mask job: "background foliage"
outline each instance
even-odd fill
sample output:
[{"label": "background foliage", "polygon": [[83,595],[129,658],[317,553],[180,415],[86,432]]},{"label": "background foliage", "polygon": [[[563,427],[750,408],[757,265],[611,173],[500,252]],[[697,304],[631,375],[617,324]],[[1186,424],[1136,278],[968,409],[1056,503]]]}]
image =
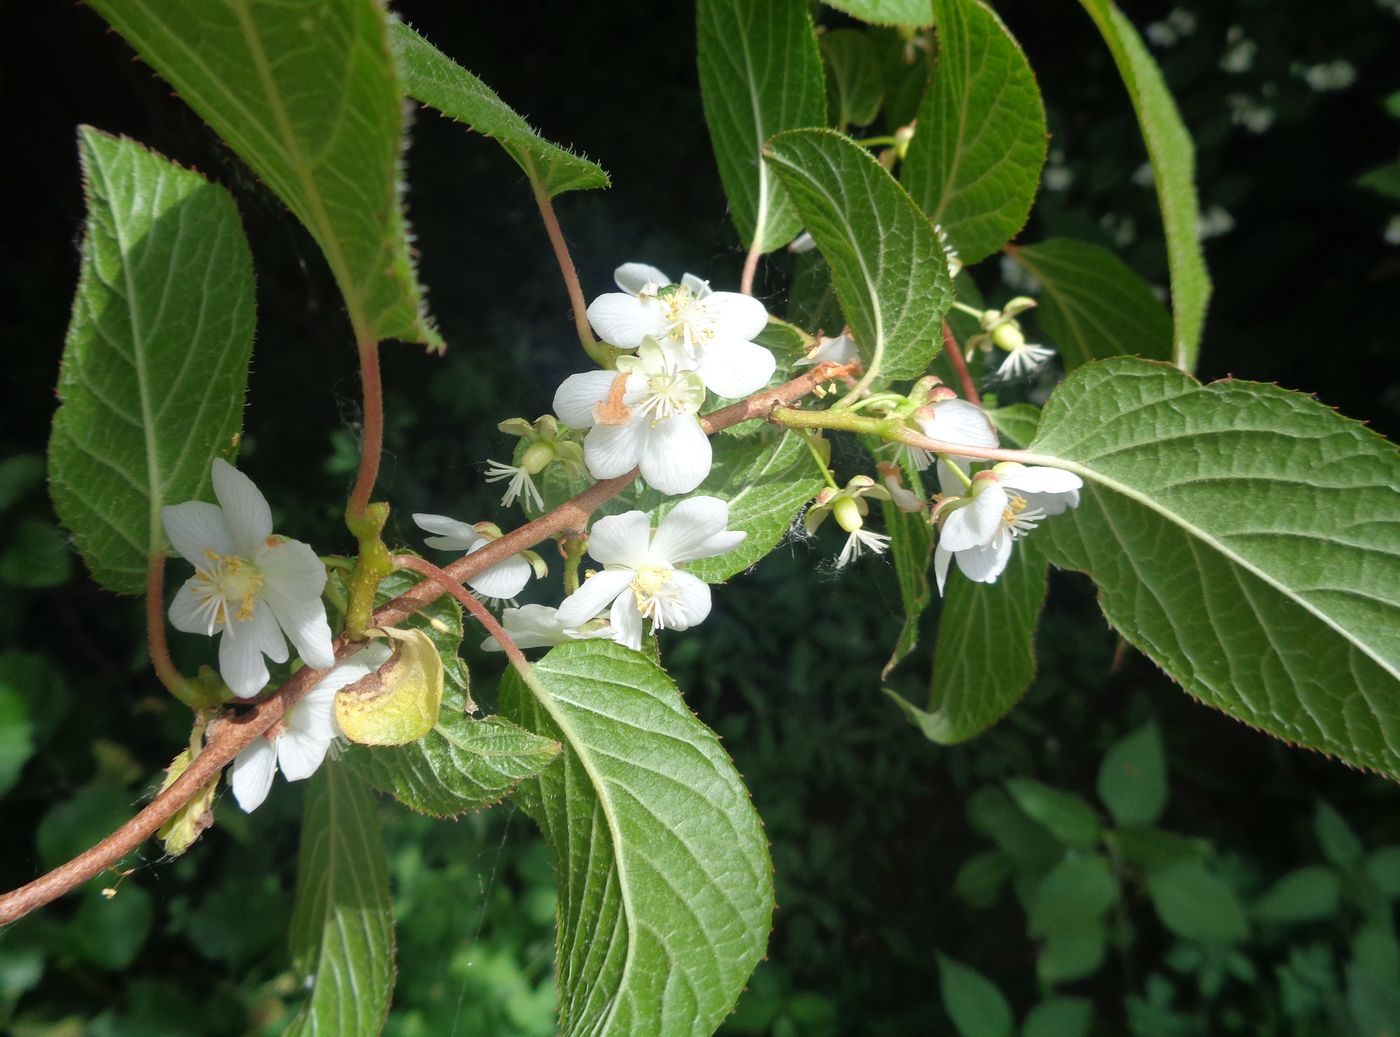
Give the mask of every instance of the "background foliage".
[{"label": "background foliage", "polygon": [[[894,570],[877,562],[839,580],[822,568],[834,540],[787,546],[717,597],[711,621],[670,646],[666,665],[744,773],[773,845],[779,905],[769,953],[727,1029],[740,1034],[977,1032],[1070,1033],[1087,1001],[1102,1033],[1382,1033],[1400,1014],[1400,965],[1392,919],[1400,826],[1394,786],[1258,735],[1180,695],[1141,657],[1118,655],[1081,578],[1054,577],[1037,647],[1040,677],[1023,707],[978,741],[933,748],[879,690],[877,675],[901,622]],[[8,888],[90,844],[152,786],[186,719],[145,674],[138,606],[87,583],[50,513],[41,464],[83,213],[73,136],[79,122],[135,137],[233,190],[258,263],[259,324],[242,456],[277,508],[276,526],[324,547],[349,548],[336,505],[353,475],[357,393],[350,330],[316,245],[222,145],[86,9],[46,4],[1,42],[9,137],[26,142],[25,159],[0,171],[15,209],[0,257],[10,348],[0,439],[0,777],[6,836],[0,875]],[[1356,180],[1395,158],[1397,124],[1384,105],[1400,83],[1383,46],[1397,26],[1393,5],[1236,2],[1131,5],[1196,140],[1207,255],[1215,282],[1200,373],[1259,378],[1306,390],[1393,438],[1400,430],[1400,354],[1386,302],[1400,276],[1394,201]],[[284,786],[251,818],[219,799],[219,826],[179,862],[134,861],[112,900],[90,888],[0,935],[0,1024],[19,1034],[279,1033],[298,1005],[286,934],[302,788]],[[481,461],[503,445],[481,414],[535,416],[577,361],[564,299],[520,170],[501,150],[424,111],[413,134],[409,210],[446,357],[388,346],[385,494],[400,506],[390,529],[408,543],[413,509],[485,517],[495,501],[480,480]],[[734,282],[740,265],[699,108],[691,6],[560,8],[551,18],[403,3],[398,10],[552,137],[581,147],[611,172],[614,188],[558,200],[587,292],[606,289],[614,263],[633,258]],[[546,848],[512,806],[445,825],[382,806],[399,924],[393,1034],[551,1033],[553,881]],[[1165,249],[1131,109],[1091,21],[1072,5],[1006,0],[996,8],[1021,43],[1045,93],[1051,157],[1027,241],[1067,235],[1103,244],[1155,285],[1165,283]],[[888,682],[914,702],[926,698],[927,643]],[[66,71],[37,90],[17,80],[20,54]],[[763,269],[763,291],[785,291],[785,256]],[[988,301],[1001,302],[1022,283],[1011,267]],[[206,646],[177,638],[190,667]],[[624,45],[626,72],[608,67]]]}]

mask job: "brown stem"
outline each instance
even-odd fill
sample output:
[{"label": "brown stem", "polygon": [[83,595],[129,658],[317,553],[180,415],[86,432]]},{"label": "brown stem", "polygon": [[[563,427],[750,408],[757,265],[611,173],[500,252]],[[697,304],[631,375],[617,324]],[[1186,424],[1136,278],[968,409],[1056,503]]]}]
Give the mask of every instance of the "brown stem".
[{"label": "brown stem", "polygon": [[553,208],[551,199],[532,164],[527,170],[533,194],[562,275],[570,302],[577,334],[580,342],[591,357],[602,363],[599,344],[593,334],[587,315],[587,307],[576,269]]},{"label": "brown stem", "polygon": [[166,555],[162,552],[151,556],[148,562],[146,597],[145,605],[149,655],[157,678],[176,697],[188,705],[195,706],[194,697],[191,693],[189,683],[174,664],[169,652],[166,636],[163,591]]},{"label": "brown stem", "polygon": [[751,296],[753,292],[753,285],[756,278],[757,267],[762,255],[760,238],[755,234],[755,239],[746,256],[741,276],[740,289],[742,294]]},{"label": "brown stem", "polygon": [[963,391],[964,397],[970,402],[981,407],[981,397],[971,376],[965,360],[948,322],[945,319],[942,323],[942,334],[945,345],[945,350],[959,378]]},{"label": "brown stem", "polygon": [[[204,749],[181,777],[121,827],[88,851],[29,883],[0,897],[0,925],[12,923],[114,865],[155,832],[244,748],[282,718],[325,672],[305,668],[297,672],[271,695],[240,716],[221,720],[212,726]],[[599,483],[552,511],[441,570],[457,584],[514,554],[534,546],[562,532],[583,532],[593,511],[627,487],[636,476],[635,472]],[[751,418],[766,418],[775,408],[793,403],[812,392],[816,386],[852,374],[856,366],[825,363],[783,385],[763,391],[700,419],[708,435]],[[373,613],[375,625],[392,626],[442,596],[437,584],[424,581]],[[342,635],[335,643],[337,660],[345,658],[362,646]]]},{"label": "brown stem", "polygon": [[384,418],[378,343],[372,335],[357,331],[357,344],[360,362],[363,399],[363,431],[360,463],[357,478],[347,505],[347,515],[361,517],[368,507],[378,475],[381,457]]},{"label": "brown stem", "polygon": [[403,554],[394,556],[393,561],[397,567],[417,571],[449,593],[465,606],[502,648],[511,662],[518,667],[528,667],[529,663],[503,627],[482,603],[444,570],[425,559],[412,555]]}]

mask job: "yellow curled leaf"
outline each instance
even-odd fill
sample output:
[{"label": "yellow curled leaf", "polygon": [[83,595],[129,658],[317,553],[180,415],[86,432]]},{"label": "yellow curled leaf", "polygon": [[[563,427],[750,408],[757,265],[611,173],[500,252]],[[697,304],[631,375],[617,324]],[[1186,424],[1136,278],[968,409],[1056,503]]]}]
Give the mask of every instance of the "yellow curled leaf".
[{"label": "yellow curled leaf", "polygon": [[[217,773],[192,799],[183,806],[158,829],[157,836],[162,840],[167,854],[173,857],[182,855],[200,836],[204,830],[213,824],[212,802],[219,778]],[[174,758],[161,785],[162,792],[177,780],[188,768],[191,762],[191,753],[187,748]]]},{"label": "yellow curled leaf", "polygon": [[442,660],[430,638],[422,630],[385,628],[381,632],[396,642],[394,656],[376,672],[341,690],[335,698],[335,716],[341,730],[353,743],[377,746],[402,745],[416,740],[429,732],[437,722],[444,688],[444,672]]}]

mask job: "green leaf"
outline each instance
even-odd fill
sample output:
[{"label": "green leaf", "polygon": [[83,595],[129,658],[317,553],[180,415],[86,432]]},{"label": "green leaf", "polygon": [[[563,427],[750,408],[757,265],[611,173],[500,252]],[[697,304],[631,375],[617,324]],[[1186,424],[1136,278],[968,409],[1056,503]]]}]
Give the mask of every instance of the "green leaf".
[{"label": "green leaf", "polygon": [[1119,898],[1118,884],[1106,860],[1099,856],[1068,855],[1042,879],[1036,889],[1028,910],[1027,932],[1031,937],[1046,938],[1077,931],[1106,912]]},{"label": "green leaf", "polygon": [[940,987],[944,1005],[960,1037],[1011,1037],[1015,1031],[1014,1021],[1009,1003],[997,987],[982,974],[941,954],[938,956]]},{"label": "green leaf", "polygon": [[1054,934],[1043,946],[1037,960],[1037,977],[1046,986],[1082,979],[1097,972],[1105,960],[1107,945],[1107,932],[1103,919],[1097,918],[1087,921],[1079,927]]},{"label": "green leaf", "polygon": [[1017,403],[1004,407],[987,409],[986,413],[996,427],[1003,442],[1015,448],[1024,448],[1033,440],[1038,430],[1041,411],[1039,407],[1026,403]]},{"label": "green leaf", "polygon": [[25,764],[35,751],[34,726],[30,720],[26,701],[17,691],[0,683],[0,797],[15,784]]},{"label": "green leaf", "polygon": [[1126,862],[1148,872],[1168,868],[1181,863],[1199,861],[1211,855],[1212,849],[1206,840],[1185,836],[1155,828],[1146,827],[1119,830],[1107,834]]},{"label": "green leaf", "polygon": [[829,130],[793,130],[773,137],[763,154],[785,186],[802,219],[828,263],[841,308],[851,328],[865,368],[893,381],[921,376],[941,347],[940,321],[953,301],[946,258],[930,223],[908,195],[870,153],[845,136]]},{"label": "green leaf", "polygon": [[1027,1015],[1021,1033],[1022,1037],[1087,1037],[1094,1019],[1093,1003],[1085,998],[1073,997],[1054,997],[1037,1004]]},{"label": "green leaf", "polygon": [[1047,591],[1047,563],[1033,541],[1023,541],[1018,555],[994,584],[982,584],[963,578],[953,565],[943,596],[927,710],[895,698],[908,717],[933,743],[956,744],[981,734],[1008,713],[1027,691],[1035,675],[1034,634]]},{"label": "green leaf", "polygon": [[1032,779],[1013,778],[1004,783],[1009,794],[1027,815],[1042,825],[1065,844],[1078,847],[1089,847],[1097,843],[1101,830],[1098,815],[1084,799],[1076,794],[1041,783]]},{"label": "green leaf", "polygon": [[[885,530],[891,538],[889,553],[894,565],[899,586],[904,618],[896,644],[881,673],[882,680],[916,647],[921,617],[933,599],[929,576],[933,547],[933,535],[926,511],[905,513],[890,501],[883,501],[882,508]],[[923,498],[925,494],[921,473],[906,460],[899,463],[904,486]],[[898,702],[904,701],[893,692],[885,689]]]},{"label": "green leaf", "polygon": [[1035,78],[1018,44],[995,13],[980,0],[932,0],[939,47],[932,78],[918,112],[917,127],[902,166],[901,181],[932,222],[942,227],[961,261],[969,266],[995,253],[1024,227],[1034,199],[1047,150],[1046,120]]},{"label": "green leaf", "polygon": [[1400,846],[1383,846],[1372,852],[1365,861],[1365,873],[1373,885],[1384,895],[1391,898],[1400,897]]},{"label": "green leaf", "polygon": [[73,858],[93,846],[131,818],[133,812],[131,795],[119,788],[105,784],[91,784],[81,788],[70,798],[56,805],[45,814],[38,827],[35,838],[40,862],[45,870],[51,869]]},{"label": "green leaf", "polygon": [[[885,95],[882,114],[885,125],[891,128],[903,127],[915,119],[934,69],[932,33],[923,33],[910,37],[904,29],[891,27],[885,28],[877,27],[869,30],[868,34],[877,52],[877,58],[884,73]],[[932,19],[932,4],[923,4],[927,25]]]},{"label": "green leaf", "polygon": [[308,790],[300,841],[296,902],[291,921],[291,946],[294,967],[310,987],[310,997],[288,1031],[288,1035],[378,1034],[387,1016],[394,979],[394,923],[389,890],[387,861],[372,793],[353,773],[335,763],[327,763],[313,776]]},{"label": "green leaf", "polygon": [[72,561],[67,536],[51,522],[35,518],[22,519],[8,538],[0,557],[0,582],[16,588],[35,589],[54,587],[66,583],[72,573]]},{"label": "green leaf", "polygon": [[1340,908],[1340,882],[1335,872],[1324,866],[1314,865],[1297,869],[1277,881],[1254,902],[1252,913],[1257,921],[1278,924],[1294,923],[1324,919],[1334,916]]},{"label": "green leaf", "polygon": [[1155,723],[1148,723],[1118,741],[1110,748],[1101,764],[1097,781],[1098,796],[1108,809],[1115,823],[1120,826],[1152,825],[1160,818],[1168,799],[1166,766],[1160,732]]},{"label": "green leaf", "polygon": [[1110,0],[1080,0],[1106,41],[1132,100],[1153,168],[1166,237],[1175,323],[1172,361],[1186,372],[1195,367],[1211,285],[1203,258],[1197,228],[1199,205],[1196,191],[1194,146],[1159,69],[1133,25]]},{"label": "green leaf", "polygon": [[1364,854],[1364,846],[1348,823],[1336,809],[1324,802],[1318,802],[1314,818],[1314,830],[1324,855],[1333,866],[1345,872],[1353,872],[1361,862]]},{"label": "green leaf", "polygon": [[43,457],[37,454],[25,453],[11,456],[0,462],[0,512],[7,511],[29,493],[43,485],[46,467]]},{"label": "green leaf", "polygon": [[1372,169],[1358,177],[1356,181],[1357,185],[1366,188],[1395,200],[1400,200],[1400,162],[1394,162]]},{"label": "green leaf", "polygon": [[254,326],[254,293],[251,259],[234,204],[226,191],[133,142],[83,127],[79,137],[88,212],[78,288],[65,345],[58,389],[60,401],[50,441],[50,485],[55,507],[97,582],[118,593],[144,594],[148,557],[166,549],[159,508],[207,495],[213,456],[231,450],[240,426]]},{"label": "green leaf", "polygon": [[884,81],[874,48],[865,32],[857,29],[838,29],[823,33],[819,38],[820,49],[826,68],[829,100],[839,129],[843,131],[849,126],[866,126],[877,118],[884,95]]},{"label": "green leaf", "polygon": [[1017,871],[1037,876],[1046,873],[1063,857],[1064,849],[1047,828],[1031,818],[998,787],[984,787],[972,794],[967,801],[968,820],[974,829],[993,841],[1015,864]]},{"label": "green leaf", "polygon": [[540,777],[522,784],[516,800],[539,823],[554,854],[559,880],[557,969],[561,1035],[711,1033],[732,1008],[765,947],[773,906],[772,867],[761,823],[739,775],[715,735],[696,718],[664,671],[643,655],[610,642],[584,641],[557,646],[534,666],[531,687],[513,669],[502,683],[501,711],[526,728],[563,744],[561,756]]},{"label": "green leaf", "polygon": [[766,439],[714,440],[715,462],[702,490],[706,493],[729,502],[729,530],[743,530],[748,534],[743,543],[722,555],[687,563],[686,569],[708,583],[722,582],[758,563],[787,535],[798,512],[820,489],[823,483],[798,432],[789,431],[773,442]]},{"label": "green leaf", "polygon": [[883,25],[917,27],[925,27],[931,24],[931,13],[928,0],[824,0],[828,5],[869,23]]},{"label": "green leaf", "polygon": [[528,122],[507,105],[481,80],[447,56],[407,25],[391,19],[389,33],[405,92],[416,100],[498,142],[532,180],[537,180],[548,197],[572,190],[610,187],[609,175],[595,163],[541,137]]},{"label": "green leaf", "polygon": [[400,196],[404,116],[401,91],[389,45],[384,7],[376,0],[346,0],[333,4],[304,0],[255,4],[247,0],[166,0],[158,5],[120,0],[93,0],[92,5],[291,209],[320,245],[344,298],[357,337],[395,338],[441,348],[443,343],[423,312]]},{"label": "green leaf", "polygon": [[1035,245],[1014,247],[1009,254],[1041,283],[1036,318],[1046,334],[1059,349],[1067,371],[1096,359],[1128,354],[1166,361],[1172,358],[1172,322],[1169,314],[1153,293],[1150,286],[1114,254],[1096,245],[1067,239],[1051,239]]},{"label": "green leaf", "polygon": [[1042,526],[1053,565],[1088,572],[1099,586],[1101,607],[1112,625],[1196,697],[1268,732],[1400,777],[1400,527],[1396,519],[1395,487],[1400,484],[1400,459],[1393,445],[1309,398],[1269,385],[1229,380],[1205,386],[1169,366],[1119,357],[1085,366],[1060,385],[1045,407],[1032,458],[1077,472],[1085,481],[1080,505]]},{"label": "green leaf", "polygon": [[1005,884],[1012,877],[1013,861],[1000,850],[989,850],[978,854],[966,861],[955,876],[954,893],[972,908],[988,909],[996,900]]},{"label": "green leaf", "polygon": [[1146,888],[1160,919],[1170,931],[1183,938],[1208,943],[1233,943],[1247,938],[1249,927],[1244,908],[1231,888],[1210,872],[1198,861],[1187,861],[1146,873]]},{"label": "green leaf", "polygon": [[697,6],[698,62],[703,108],[724,190],[738,234],[745,246],[767,253],[788,243],[802,228],[802,220],[760,156],[765,142],[779,131],[826,124],[825,83],[808,4],[803,0],[700,0]]},{"label": "green leaf", "polygon": [[127,880],[116,886],[116,895],[109,897],[96,887],[86,889],[77,912],[70,923],[67,934],[74,954],[86,963],[114,972],[127,968],[135,959],[150,933],[154,915],[154,907],[150,893]]}]

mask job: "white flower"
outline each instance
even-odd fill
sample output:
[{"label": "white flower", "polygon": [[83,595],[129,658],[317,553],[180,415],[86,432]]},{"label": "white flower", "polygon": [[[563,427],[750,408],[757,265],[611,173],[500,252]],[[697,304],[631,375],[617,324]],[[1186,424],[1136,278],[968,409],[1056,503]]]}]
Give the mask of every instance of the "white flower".
[{"label": "white flower", "polygon": [[950,561],[956,557],[959,569],[974,582],[993,583],[1004,570],[1010,557],[1013,541],[1030,533],[1043,519],[1077,505],[1082,481],[1077,475],[1059,469],[1004,462],[975,475],[968,495],[945,498],[934,513],[941,525],[935,556],[935,569],[939,591],[943,593]]},{"label": "white flower", "polygon": [[649,338],[642,341],[637,355],[618,358],[618,371],[590,371],[568,377],[555,394],[554,410],[566,425],[589,429],[584,441],[584,462],[596,479],[618,478],[638,466],[647,483],[664,494],[689,493],[708,476],[712,460],[711,446],[697,415],[706,392],[695,371],[686,368],[676,346]]},{"label": "white flower", "polygon": [[687,273],[677,285],[664,272],[645,264],[629,263],[616,269],[614,279],[623,292],[600,295],[588,308],[589,321],[602,339],[623,350],[637,349],[648,336],[681,346],[687,367],[697,372],[705,386],[723,398],[745,397],[768,384],[777,364],[771,351],[751,341],[767,326],[768,312],[758,300],[739,293],[711,291],[707,282]]},{"label": "white flower", "polygon": [[803,358],[795,362],[794,367],[811,366],[828,362],[842,364],[859,363],[859,355],[856,345],[846,332],[834,338],[823,338],[807,352]]},{"label": "white flower", "polygon": [[637,510],[596,521],[589,534],[588,553],[605,567],[592,575],[559,606],[557,620],[566,627],[577,628],[611,605],[609,616],[618,642],[640,651],[646,618],[652,621],[653,629],[686,629],[703,621],[711,609],[709,585],[678,567],[682,563],[723,554],[744,540],[746,532],[727,530],[729,508],[725,501],[701,495],[678,503],[653,531],[647,514]]},{"label": "white flower", "polygon": [[220,458],[211,465],[216,504],[194,501],[162,508],[161,518],[167,535],[176,551],[195,566],[196,573],[178,591],[169,609],[170,622],[180,631],[210,635],[221,629],[218,666],[224,682],[238,697],[251,697],[264,687],[270,677],[263,656],[281,664],[289,658],[284,632],[307,665],[322,669],[334,663],[329,626],[320,596],[326,581],[325,566],[307,544],[273,534],[269,505],[252,481]]},{"label": "white flower", "polygon": [[[425,545],[439,550],[464,552],[469,555],[483,548],[501,536],[499,528],[489,523],[481,523],[475,526],[442,515],[415,513],[411,518],[421,529],[436,535],[425,538]],[[486,599],[510,600],[521,592],[536,569],[533,552],[522,552],[493,565],[466,580],[466,584]]]},{"label": "white flower", "polygon": [[[535,604],[531,604],[518,608],[509,608],[502,613],[501,622],[506,633],[519,649],[554,646],[575,639],[614,638],[616,631],[607,621],[590,620],[581,625],[568,626],[558,620],[558,608]],[[481,649],[488,651],[501,651],[502,647],[495,636],[490,636],[481,643]]]},{"label": "white flower", "polygon": [[[959,399],[946,387],[939,387],[931,393],[932,402],[914,412],[913,419],[920,432],[929,438],[943,442],[979,447],[996,448],[1000,443],[993,424],[981,408],[967,401]],[[921,448],[909,446],[906,453],[918,471],[926,470],[932,459],[930,452]]]},{"label": "white flower", "polygon": [[841,528],[847,532],[847,540],[837,559],[837,568],[843,568],[866,552],[880,554],[886,550],[891,539],[888,535],[873,532],[864,528],[864,517],[868,514],[869,505],[866,499],[890,500],[893,494],[868,476],[858,475],[849,480],[844,490],[829,486],[820,492],[804,516],[804,530],[811,536],[829,515],[833,515]]},{"label": "white flower", "polygon": [[331,744],[340,734],[334,715],[335,697],[338,691],[375,671],[392,657],[392,648],[386,643],[374,642],[333,668],[304,696],[295,703],[287,714],[272,730],[249,745],[233,760],[229,782],[236,800],[245,812],[252,812],[264,801],[279,767],[288,782],[309,778],[323,761]]},{"label": "white flower", "polygon": [[509,480],[506,492],[501,499],[501,504],[507,508],[517,499],[523,499],[526,505],[543,510],[543,500],[533,481],[533,474],[526,465],[516,466],[488,459],[488,467],[485,474],[485,481],[491,483]]}]

